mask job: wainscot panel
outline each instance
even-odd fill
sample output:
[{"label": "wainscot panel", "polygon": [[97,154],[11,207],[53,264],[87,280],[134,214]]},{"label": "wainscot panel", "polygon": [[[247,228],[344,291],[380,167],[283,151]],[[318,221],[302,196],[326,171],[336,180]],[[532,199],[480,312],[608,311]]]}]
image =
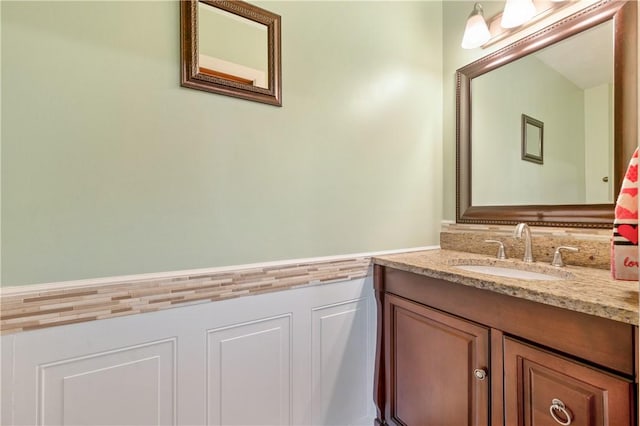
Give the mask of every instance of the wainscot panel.
[{"label": "wainscot panel", "polygon": [[[0,335],[2,354],[2,424],[84,424],[169,424],[190,425],[221,424],[263,424],[298,425],[339,423],[357,425],[372,424],[375,415],[372,401],[374,350],[376,316],[371,277],[367,276],[368,258],[350,262],[336,262],[333,271],[344,268],[343,275],[362,274],[360,278],[335,279],[333,283],[170,309],[158,309],[154,312]],[[174,288],[170,279],[161,284],[156,281],[135,290],[142,311],[162,290]],[[296,283],[322,280],[319,272]],[[217,277],[199,277],[203,283],[224,280]],[[134,288],[112,293],[132,296]],[[243,277],[230,274],[229,279],[237,284]],[[32,296],[48,302],[52,295]],[[90,289],[86,295],[99,293],[106,289]],[[269,271],[261,270],[256,272],[267,278]],[[303,271],[321,267],[306,265]]]}]

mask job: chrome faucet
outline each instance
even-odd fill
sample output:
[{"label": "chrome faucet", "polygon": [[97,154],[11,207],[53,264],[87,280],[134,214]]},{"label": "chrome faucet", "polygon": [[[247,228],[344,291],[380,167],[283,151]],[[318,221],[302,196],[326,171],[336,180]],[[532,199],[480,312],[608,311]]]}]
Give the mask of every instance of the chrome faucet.
[{"label": "chrome faucet", "polygon": [[515,239],[520,239],[524,236],[524,241],[525,245],[524,256],[523,261],[529,263],[534,261],[532,254],[532,248],[531,233],[529,227],[526,223],[519,223],[516,227],[514,234]]}]

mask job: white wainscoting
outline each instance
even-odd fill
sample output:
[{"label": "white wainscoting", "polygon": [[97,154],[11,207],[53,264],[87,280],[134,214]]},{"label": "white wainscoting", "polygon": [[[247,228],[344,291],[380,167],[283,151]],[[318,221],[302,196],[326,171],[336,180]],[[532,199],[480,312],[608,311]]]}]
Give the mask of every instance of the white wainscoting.
[{"label": "white wainscoting", "polygon": [[357,419],[364,424],[372,424],[368,419],[373,376],[369,363],[365,362],[362,356],[363,348],[371,348],[373,336],[368,332],[374,318],[366,297],[361,299],[315,308],[312,315],[312,414],[313,424],[338,425],[344,419]]},{"label": "white wainscoting", "polygon": [[[292,368],[291,351],[291,314],[283,315],[217,329],[208,331],[207,375],[207,425],[247,425],[266,424],[285,425],[290,424],[291,414],[291,372]],[[240,385],[250,383],[251,387]]]},{"label": "white wainscoting", "polygon": [[174,420],[176,387],[175,382],[176,338],[108,351],[97,354],[41,364],[38,369],[38,387],[40,396],[37,423],[47,425],[59,425],[63,424],[84,425],[96,424],[96,419],[100,419],[100,424],[119,425],[171,424]]},{"label": "white wainscoting", "polygon": [[35,424],[44,425],[347,425],[372,424],[375,413],[372,397],[375,327],[375,308],[371,277],[343,282],[314,286],[148,313],[5,335],[1,337],[2,373],[1,421],[3,425]]}]

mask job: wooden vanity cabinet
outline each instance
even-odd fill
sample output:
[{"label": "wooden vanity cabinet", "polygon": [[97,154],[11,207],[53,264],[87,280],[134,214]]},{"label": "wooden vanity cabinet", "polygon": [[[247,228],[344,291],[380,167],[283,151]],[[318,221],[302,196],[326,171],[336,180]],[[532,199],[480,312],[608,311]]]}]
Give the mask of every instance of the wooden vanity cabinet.
[{"label": "wooden vanity cabinet", "polygon": [[440,426],[485,425],[542,426],[559,424],[629,426],[635,425],[636,413],[635,326],[428,277],[375,264],[374,276],[378,314],[378,332],[374,394],[377,410],[376,425]]},{"label": "wooden vanity cabinet", "polygon": [[[488,415],[489,385],[487,374],[489,363],[489,329],[479,325],[388,294],[385,300],[385,347],[389,348],[387,362],[390,379],[387,384],[389,423],[412,425],[478,425],[487,424]],[[482,379],[474,377],[474,370],[477,375]]]}]

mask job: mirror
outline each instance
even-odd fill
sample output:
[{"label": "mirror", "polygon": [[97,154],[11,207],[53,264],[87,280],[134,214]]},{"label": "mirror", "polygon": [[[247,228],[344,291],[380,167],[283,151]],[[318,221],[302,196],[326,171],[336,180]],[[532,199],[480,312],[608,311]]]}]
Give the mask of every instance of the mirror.
[{"label": "mirror", "polygon": [[464,67],[457,71],[457,174],[456,219],[458,223],[511,224],[520,222],[546,226],[611,227],[613,223],[613,204],[629,159],[637,145],[637,79],[636,5],[634,1],[607,2],[602,1]]},{"label": "mirror", "polygon": [[[609,20],[502,66],[471,80],[471,110],[473,154],[471,160],[473,190],[471,203],[476,206],[504,205],[613,203],[613,179],[608,179],[612,172],[613,136],[613,22]],[[546,161],[544,161],[544,142],[546,138]],[[496,159],[500,160],[500,166],[496,168]]]},{"label": "mirror", "polygon": [[190,0],[181,2],[181,58],[182,62],[181,79],[182,86],[274,105],[281,106],[280,16],[240,0]]}]

